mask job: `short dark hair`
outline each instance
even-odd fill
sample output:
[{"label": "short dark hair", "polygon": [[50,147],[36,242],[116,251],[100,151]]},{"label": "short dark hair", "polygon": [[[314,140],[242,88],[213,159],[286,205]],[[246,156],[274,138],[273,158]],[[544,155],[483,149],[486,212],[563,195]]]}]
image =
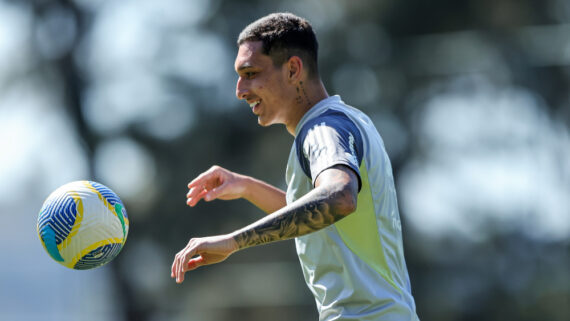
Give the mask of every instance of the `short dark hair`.
[{"label": "short dark hair", "polygon": [[275,66],[280,66],[293,56],[299,56],[307,68],[309,77],[314,78],[318,76],[318,66],[317,62],[318,52],[318,43],[312,27],[307,20],[290,13],[272,13],[255,21],[247,26],[240,34],[237,41],[238,47],[247,41],[262,41],[262,54],[270,56]]}]

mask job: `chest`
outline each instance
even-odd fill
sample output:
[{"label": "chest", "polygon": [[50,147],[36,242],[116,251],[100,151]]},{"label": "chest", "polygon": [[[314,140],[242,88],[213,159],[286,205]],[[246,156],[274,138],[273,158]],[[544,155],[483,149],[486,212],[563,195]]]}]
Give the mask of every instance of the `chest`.
[{"label": "chest", "polygon": [[287,164],[286,172],[286,176],[287,190],[286,195],[287,205],[293,202],[307,193],[313,188],[311,180],[306,175],[303,170],[301,166],[295,145],[293,145],[290,152]]}]

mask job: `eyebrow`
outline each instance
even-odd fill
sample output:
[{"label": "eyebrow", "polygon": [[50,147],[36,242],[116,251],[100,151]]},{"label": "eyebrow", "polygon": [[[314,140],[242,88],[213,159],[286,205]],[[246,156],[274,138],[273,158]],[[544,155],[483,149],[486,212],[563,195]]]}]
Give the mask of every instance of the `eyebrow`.
[{"label": "eyebrow", "polygon": [[241,71],[245,69],[253,68],[253,64],[252,66],[251,64],[246,62],[247,63],[245,63],[241,65],[237,68],[237,71]]}]

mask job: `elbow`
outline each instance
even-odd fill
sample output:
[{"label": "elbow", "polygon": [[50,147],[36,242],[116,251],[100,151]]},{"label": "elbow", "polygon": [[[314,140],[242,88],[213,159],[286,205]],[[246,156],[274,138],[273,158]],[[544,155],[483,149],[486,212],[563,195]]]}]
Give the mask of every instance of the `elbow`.
[{"label": "elbow", "polygon": [[326,170],[317,178],[316,185],[321,194],[330,208],[328,209],[339,219],[340,219],[356,211],[359,188],[359,180],[353,170],[340,166],[331,170]]},{"label": "elbow", "polygon": [[356,211],[357,207],[357,192],[350,190],[345,190],[341,193],[343,197],[340,197],[335,210],[336,213],[343,216],[346,216]]},{"label": "elbow", "polygon": [[346,207],[345,210],[344,215],[348,215],[356,211],[357,207],[357,198],[355,197],[351,197],[349,202],[348,202]]}]

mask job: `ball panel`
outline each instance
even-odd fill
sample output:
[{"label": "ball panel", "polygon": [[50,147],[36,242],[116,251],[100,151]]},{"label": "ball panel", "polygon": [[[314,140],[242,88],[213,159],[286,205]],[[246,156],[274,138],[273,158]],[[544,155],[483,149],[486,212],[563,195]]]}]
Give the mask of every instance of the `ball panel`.
[{"label": "ball panel", "polygon": [[77,232],[81,224],[83,216],[83,207],[81,199],[74,191],[61,188],[50,195],[42,208],[38,222],[38,232],[43,245],[50,256],[55,260],[63,264],[66,257],[61,255],[61,250],[66,246],[68,242]]},{"label": "ball panel", "polygon": [[126,210],[119,197],[109,188],[99,183],[91,181],[83,181],[86,187],[98,196],[101,201],[105,203],[110,212],[114,214],[120,221],[122,226],[124,237],[126,237],[128,230],[129,222]]},{"label": "ball panel", "polygon": [[70,191],[69,196],[75,201],[76,209],[75,220],[73,224],[70,232],[66,238],[57,246],[60,250],[69,240],[77,234],[79,229],[80,229],[83,222],[84,214],[84,206],[82,198],[78,194],[78,193],[74,191]]},{"label": "ball panel", "polygon": [[105,186],[99,183],[91,181],[89,181],[88,184],[98,191],[99,194],[108,202],[113,206],[117,203],[121,203],[120,199],[119,198],[112,190]]},{"label": "ball panel", "polygon": [[51,227],[55,233],[55,239],[58,246],[71,233],[76,219],[77,207],[75,200],[66,193],[54,195],[45,202],[40,214],[38,222],[38,228],[41,232],[47,225]]},{"label": "ball panel", "polygon": [[112,243],[106,244],[99,246],[92,250],[86,249],[85,251],[86,253],[77,260],[74,259],[75,263],[70,264],[71,268],[81,270],[90,269],[101,266],[107,263],[113,259],[119,253],[122,248],[123,243]]}]

